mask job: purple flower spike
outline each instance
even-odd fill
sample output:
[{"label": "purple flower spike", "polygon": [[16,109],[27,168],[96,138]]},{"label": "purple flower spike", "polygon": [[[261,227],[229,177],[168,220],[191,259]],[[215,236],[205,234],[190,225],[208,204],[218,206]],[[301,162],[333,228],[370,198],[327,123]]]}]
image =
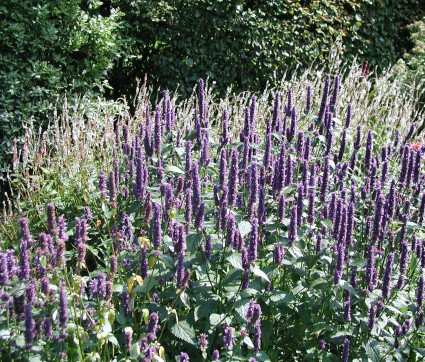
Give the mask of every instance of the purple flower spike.
[{"label": "purple flower spike", "polygon": [[181,352],[179,362],[189,362],[189,357],[187,353]]},{"label": "purple flower spike", "polygon": [[147,336],[149,341],[155,341],[156,339],[156,334],[158,330],[158,324],[159,318],[158,314],[154,312],[150,314],[147,326],[146,327]]},{"label": "purple flower spike", "polygon": [[258,221],[255,217],[252,221],[252,228],[250,236],[248,257],[249,261],[255,261],[257,260],[258,236]]},{"label": "purple flower spike", "polygon": [[231,349],[233,344],[233,329],[230,327],[226,327],[223,333],[223,344],[225,349]]},{"label": "purple flower spike", "polygon": [[34,320],[32,316],[31,304],[26,304],[25,307],[25,338],[26,348],[29,349],[33,346],[32,345],[34,338],[35,328],[35,324]]},{"label": "purple flower spike", "polygon": [[199,206],[197,211],[196,216],[194,223],[194,227],[198,230],[202,230],[203,229],[203,225],[205,213],[205,206],[204,202],[201,202]]},{"label": "purple flower spike", "polygon": [[206,239],[205,250],[205,256],[206,260],[210,260],[211,259],[212,251],[211,237],[209,234]]},{"label": "purple flower spike", "polygon": [[66,297],[65,290],[63,286],[63,284],[62,283],[60,287],[59,298],[59,319],[60,325],[62,329],[66,329],[68,320],[68,303]]},{"label": "purple flower spike", "polygon": [[417,299],[417,306],[418,310],[422,308],[424,300],[424,279],[423,275],[421,275],[418,282]]},{"label": "purple flower spike", "polygon": [[288,237],[289,241],[289,246],[293,246],[297,238],[297,207],[298,206],[294,205],[291,211],[291,215],[289,229],[289,233]]},{"label": "purple flower spike", "polygon": [[349,360],[349,354],[350,342],[347,338],[344,340],[342,356],[341,358],[341,362],[348,362]]},{"label": "purple flower spike", "polygon": [[55,208],[54,204],[50,203],[48,203],[47,206],[47,225],[51,236],[52,235],[54,237],[58,235],[58,231],[56,219],[56,215]]},{"label": "purple flower spike", "polygon": [[388,299],[390,296],[391,289],[390,285],[391,279],[394,260],[394,253],[390,253],[388,257],[386,262],[386,266],[383,279],[382,296],[383,298]]},{"label": "purple flower spike", "polygon": [[218,350],[214,350],[212,354],[212,360],[214,361],[218,361],[220,357],[220,354]]}]

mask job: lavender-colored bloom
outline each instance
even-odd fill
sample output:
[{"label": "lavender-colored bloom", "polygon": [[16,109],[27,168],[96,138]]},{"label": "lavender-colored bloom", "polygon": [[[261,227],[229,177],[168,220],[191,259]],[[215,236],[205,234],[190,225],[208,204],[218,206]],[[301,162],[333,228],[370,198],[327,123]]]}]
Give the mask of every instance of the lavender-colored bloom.
[{"label": "lavender-colored bloom", "polygon": [[366,269],[365,280],[366,287],[370,290],[373,288],[373,281],[374,275],[376,271],[375,266],[375,247],[371,245],[369,245],[367,253]]},{"label": "lavender-colored bloom", "polygon": [[56,219],[55,207],[54,204],[50,203],[48,203],[46,208],[47,212],[47,225],[51,236],[52,235],[54,237],[58,235],[58,231]]},{"label": "lavender-colored bloom", "polygon": [[368,329],[370,333],[372,331],[375,324],[376,318],[376,307],[373,305],[371,305],[369,313]]},{"label": "lavender-colored bloom", "polygon": [[241,251],[242,268],[247,272],[251,270],[249,259],[248,252],[246,248],[242,246]]},{"label": "lavender-colored bloom", "polygon": [[230,140],[229,138],[228,131],[228,114],[227,110],[224,110],[223,114],[222,131],[222,137],[220,138],[220,142],[222,146],[224,146],[228,144]]},{"label": "lavender-colored bloom", "polygon": [[326,342],[323,340],[319,340],[319,350],[325,350],[326,346]]},{"label": "lavender-colored bloom", "polygon": [[343,351],[342,353],[341,362],[348,362],[349,360],[349,355],[350,341],[346,338],[345,338],[343,346]]},{"label": "lavender-colored bloom", "polygon": [[29,228],[28,222],[27,218],[24,217],[19,220],[20,227],[22,238],[22,240],[25,240],[27,244],[28,248],[29,247],[33,246],[34,240],[30,233]]},{"label": "lavender-colored bloom", "polygon": [[200,337],[198,341],[198,346],[199,344],[200,350],[205,353],[208,347],[208,342],[207,335],[203,333],[199,335],[201,336]]},{"label": "lavender-colored bloom", "polygon": [[359,125],[356,130],[356,136],[354,144],[354,150],[357,151],[360,149],[361,145],[361,126]]},{"label": "lavender-colored bloom", "polygon": [[303,189],[302,187],[298,187],[297,204],[297,228],[301,226],[303,209],[303,200],[304,196],[303,193]]},{"label": "lavender-colored bloom", "polygon": [[236,227],[235,218],[233,213],[230,213],[227,217],[226,237],[226,245],[231,246],[235,245],[234,244],[234,240]]},{"label": "lavender-colored bloom", "polygon": [[186,233],[189,234],[192,215],[192,204],[191,193],[190,189],[187,189],[185,193],[185,211],[186,229]]},{"label": "lavender-colored bloom", "polygon": [[351,302],[352,301],[348,300],[344,303],[344,321],[349,322],[351,321]]},{"label": "lavender-colored bloom", "polygon": [[58,220],[58,238],[66,242],[67,240],[68,242],[68,235],[66,234],[67,230],[66,231],[67,227],[65,218],[61,217],[59,217]]},{"label": "lavender-colored bloom", "polygon": [[93,216],[91,214],[89,206],[85,206],[84,209],[85,218],[87,221],[91,221],[93,220]]},{"label": "lavender-colored bloom", "polygon": [[415,162],[413,170],[413,181],[416,185],[419,181],[419,178],[421,174],[422,156],[422,152],[417,151],[416,154]]},{"label": "lavender-colored bloom", "polygon": [[21,239],[20,261],[19,279],[22,280],[29,279],[30,277],[29,259],[27,247],[27,242],[25,239]]},{"label": "lavender-colored bloom", "polygon": [[264,157],[263,162],[263,164],[267,169],[270,165],[271,161],[271,157],[272,139],[272,135],[271,133],[267,133],[266,136],[266,141]]},{"label": "lavender-colored bloom", "polygon": [[9,273],[8,268],[6,255],[4,253],[0,253],[0,286],[10,285],[9,277]]},{"label": "lavender-colored bloom", "polygon": [[202,230],[203,226],[204,219],[205,213],[205,206],[204,202],[201,202],[198,208],[195,219],[194,223],[194,227],[198,230]]},{"label": "lavender-colored bloom", "polygon": [[220,354],[218,350],[214,350],[212,354],[212,360],[214,361],[218,361],[220,357]]},{"label": "lavender-colored bloom", "polygon": [[345,127],[348,128],[350,126],[351,120],[352,106],[350,102],[347,106],[347,110],[346,117]]},{"label": "lavender-colored bloom", "polygon": [[131,313],[130,306],[130,296],[128,292],[124,292],[122,295],[123,315],[124,314],[125,317],[130,317]]},{"label": "lavender-colored bloom", "polygon": [[124,331],[124,347],[126,351],[130,351],[131,350],[132,338],[133,331],[131,327],[126,327]]},{"label": "lavender-colored bloom", "polygon": [[212,250],[211,237],[209,234],[206,238],[205,251],[205,256],[206,260],[210,260],[211,258]]},{"label": "lavender-colored bloom", "polygon": [[226,183],[227,166],[227,162],[226,158],[227,154],[226,149],[223,148],[221,151],[220,155],[219,172],[219,186],[221,190],[222,190]]},{"label": "lavender-colored bloom", "polygon": [[297,211],[298,213],[297,207],[295,204],[292,208],[291,212],[291,216],[290,221],[288,238],[289,240],[289,246],[293,246],[297,238]]},{"label": "lavender-colored bloom", "polygon": [[245,272],[242,280],[241,286],[241,290],[246,290],[249,286],[250,278],[249,280],[250,274],[250,272]]},{"label": "lavender-colored bloom", "polygon": [[25,307],[25,338],[26,348],[29,349],[31,348],[34,338],[35,328],[35,324],[34,320],[32,316],[31,304],[26,304]]},{"label": "lavender-colored bloom", "polygon": [[423,275],[421,275],[418,282],[417,297],[417,309],[421,309],[423,305],[424,299],[424,279]]},{"label": "lavender-colored bloom", "polygon": [[110,204],[112,208],[116,208],[117,206],[116,186],[116,182],[115,175],[114,171],[110,171],[110,174],[108,182],[109,196]]},{"label": "lavender-colored bloom", "polygon": [[105,284],[105,298],[104,296],[105,301],[109,303],[112,299],[113,291],[113,285],[111,281],[109,279]]},{"label": "lavender-colored bloom", "polygon": [[179,362],[187,362],[189,361],[189,357],[187,353],[181,352]]},{"label": "lavender-colored bloom", "polygon": [[406,241],[403,241],[401,245],[400,262],[400,272],[399,279],[397,285],[398,289],[402,288],[404,284],[405,276],[407,270],[408,260],[408,253],[409,249],[408,245]]},{"label": "lavender-colored bloom", "polygon": [[206,135],[205,135],[202,147],[201,154],[199,161],[200,165],[207,167],[210,162],[211,158],[210,160],[209,143],[209,138],[207,130],[206,133]]},{"label": "lavender-colored bloom", "polygon": [[77,259],[78,263],[83,264],[85,263],[86,249],[86,247],[84,243],[81,242],[77,245],[78,257]]},{"label": "lavender-colored bloom", "polygon": [[259,323],[255,325],[254,326],[253,340],[254,350],[256,353],[260,351],[261,347],[261,327]]},{"label": "lavender-colored bloom", "polygon": [[229,171],[228,188],[228,205],[233,208],[235,205],[237,192],[238,178],[237,180],[238,174],[238,152],[236,149],[232,151],[232,155],[231,164]]},{"label": "lavender-colored bloom", "polygon": [[311,87],[309,84],[307,88],[306,106],[304,113],[305,111],[306,115],[309,111],[310,113],[312,101],[311,96]]},{"label": "lavender-colored bloom", "polygon": [[157,313],[154,312],[150,314],[147,326],[146,327],[147,337],[149,341],[155,341],[156,339],[156,334],[159,328],[158,329],[158,325],[159,317]]},{"label": "lavender-colored bloom", "polygon": [[198,170],[198,164],[195,162],[193,162],[192,165],[191,177],[192,181],[192,191],[193,193],[192,200],[193,213],[195,216],[201,201],[201,188]]},{"label": "lavender-colored bloom", "polygon": [[417,316],[415,320],[416,329],[417,328],[418,328],[422,325],[423,321],[424,312],[421,308],[420,310],[419,308]]},{"label": "lavender-colored bloom", "polygon": [[98,189],[101,191],[102,197],[106,197],[107,194],[106,189],[106,176],[104,171],[102,170],[101,169],[99,176],[99,177]]},{"label": "lavender-colored bloom", "polygon": [[224,329],[223,336],[223,344],[225,349],[231,349],[233,344],[233,329],[230,327],[228,327]]},{"label": "lavender-colored bloom", "polygon": [[257,259],[258,254],[257,250],[258,246],[258,221],[255,217],[252,221],[252,228],[250,236],[249,245],[249,253],[248,257],[249,261],[254,261],[254,263]]},{"label": "lavender-colored bloom", "polygon": [[154,144],[154,149],[157,155],[161,155],[162,145],[162,124],[160,114],[161,116],[161,110],[160,106],[156,106],[155,116],[154,127],[154,138],[153,136]]},{"label": "lavender-colored bloom", "polygon": [[155,203],[154,209],[153,222],[152,231],[153,243],[155,247],[156,248],[160,248],[162,244],[162,239],[161,218],[161,205],[157,203]]},{"label": "lavender-colored bloom", "polygon": [[278,199],[278,221],[281,223],[285,215],[285,199],[284,194],[281,194]]},{"label": "lavender-colored bloom", "polygon": [[52,334],[51,322],[49,317],[48,317],[44,319],[43,325],[44,335],[46,340],[50,340],[51,339],[53,335]]},{"label": "lavender-colored bloom", "polygon": [[49,279],[47,277],[43,277],[41,280],[41,289],[42,291],[46,296],[50,294],[50,290]]},{"label": "lavender-colored bloom", "polygon": [[338,244],[337,251],[337,259],[336,266],[334,272],[334,283],[335,285],[339,284],[343,274],[344,263],[345,257],[345,245],[343,244]]},{"label": "lavender-colored bloom", "polygon": [[110,262],[110,272],[111,274],[115,274],[117,271],[117,258],[114,254],[112,257],[111,255]]},{"label": "lavender-colored bloom", "polygon": [[322,246],[322,239],[323,237],[321,233],[318,233],[316,238],[316,242],[315,253],[317,256],[318,254],[321,250]]},{"label": "lavender-colored bloom", "polygon": [[285,250],[284,250],[283,246],[275,246],[274,251],[274,263],[278,265],[280,265],[282,262],[283,258],[285,254]]},{"label": "lavender-colored bloom", "polygon": [[62,283],[60,287],[59,298],[59,320],[61,328],[65,329],[67,327],[68,317],[68,303],[66,297],[65,290]]},{"label": "lavender-colored bloom", "polygon": [[323,93],[320,107],[318,116],[318,120],[319,124],[323,122],[323,118],[325,114],[325,110],[329,93],[330,83],[330,77],[329,73],[326,77]]},{"label": "lavender-colored bloom", "polygon": [[388,299],[390,296],[391,289],[390,287],[390,283],[392,274],[394,259],[394,253],[390,253],[388,257],[386,262],[386,266],[383,279],[382,294],[383,299]]},{"label": "lavender-colored bloom", "polygon": [[343,132],[340,147],[339,153],[337,158],[339,162],[341,162],[343,158],[346,147],[346,131],[344,128]]}]

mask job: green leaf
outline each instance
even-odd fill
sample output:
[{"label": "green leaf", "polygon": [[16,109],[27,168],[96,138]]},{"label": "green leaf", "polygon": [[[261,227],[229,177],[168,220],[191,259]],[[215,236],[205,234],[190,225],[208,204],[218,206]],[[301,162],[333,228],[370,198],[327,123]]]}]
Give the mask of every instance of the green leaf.
[{"label": "green leaf", "polygon": [[189,134],[184,137],[185,140],[191,140],[195,139],[197,135],[197,131],[196,130],[192,130]]},{"label": "green leaf", "polygon": [[289,303],[295,300],[294,296],[288,293],[277,291],[273,291],[270,296],[270,300],[275,303],[279,304],[280,303]]},{"label": "green leaf", "polygon": [[195,313],[194,311],[195,321],[197,321],[205,317],[206,316],[211,314],[216,308],[219,304],[220,303],[216,300],[212,300],[208,299],[210,300],[201,300],[199,304],[195,307]]},{"label": "green leaf", "polygon": [[200,233],[187,235],[187,250],[188,250],[190,254],[195,254],[201,244],[202,238],[202,232]]},{"label": "green leaf", "polygon": [[240,232],[242,237],[244,237],[251,232],[252,228],[252,226],[250,222],[246,221],[241,221],[238,225],[239,232]]},{"label": "green leaf", "polygon": [[166,167],[164,171],[167,173],[172,172],[170,173],[184,174],[185,172],[178,167],[173,165],[170,165],[166,166]]},{"label": "green leaf", "polygon": [[17,282],[15,286],[9,291],[9,295],[16,297],[20,297],[25,292],[28,282],[29,281],[19,281],[21,282]]},{"label": "green leaf", "polygon": [[187,321],[183,320],[178,323],[174,324],[171,328],[171,331],[176,337],[181,339],[186,342],[196,346],[197,344],[196,339],[196,335],[194,329],[189,325]]},{"label": "green leaf", "polygon": [[237,301],[234,305],[235,309],[242,319],[245,321],[247,320],[246,316],[250,302],[250,299],[244,299]]},{"label": "green leaf", "polygon": [[366,353],[368,356],[372,361],[373,362],[378,362],[382,360],[380,357],[379,343],[375,340],[372,340],[372,341],[364,346],[366,351]]},{"label": "green leaf", "polygon": [[260,268],[256,267],[255,266],[252,270],[253,274],[260,277],[261,278],[270,283],[270,281],[267,275],[267,274],[264,273]]},{"label": "green leaf", "polygon": [[212,326],[214,327],[216,326],[223,320],[224,316],[224,315],[217,314],[213,313],[215,314],[211,314],[209,320]]},{"label": "green leaf", "polygon": [[236,269],[244,270],[243,269],[242,265],[241,254],[239,253],[235,253],[231,255],[226,260]]}]

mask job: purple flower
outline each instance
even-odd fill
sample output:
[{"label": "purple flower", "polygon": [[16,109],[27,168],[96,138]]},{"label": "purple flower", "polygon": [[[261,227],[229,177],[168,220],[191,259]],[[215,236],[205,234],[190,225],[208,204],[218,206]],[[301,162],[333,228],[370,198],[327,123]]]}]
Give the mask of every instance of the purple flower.
[{"label": "purple flower", "polygon": [[162,240],[161,219],[161,205],[157,203],[155,203],[154,209],[153,222],[152,231],[153,243],[155,247],[156,248],[160,248],[162,244]]},{"label": "purple flower", "polygon": [[57,227],[55,211],[55,207],[52,203],[48,203],[46,208],[47,210],[47,225],[51,236],[52,235],[54,237],[58,235],[58,231]]},{"label": "purple flower", "polygon": [[291,215],[290,221],[288,238],[289,240],[289,246],[293,246],[297,238],[297,205],[292,206]]},{"label": "purple flower", "polygon": [[115,274],[117,271],[117,258],[114,254],[112,257],[111,255],[110,262],[110,272],[111,274]]},{"label": "purple flower", "polygon": [[371,332],[375,324],[376,316],[376,307],[373,305],[371,305],[369,315],[368,328],[369,332]]},{"label": "purple flower", "polygon": [[202,333],[201,335],[200,333],[200,337],[198,341],[198,344],[202,352],[206,352],[207,348],[208,348],[208,344],[207,335]]},{"label": "purple flower", "polygon": [[59,319],[60,325],[62,329],[66,329],[68,320],[68,303],[66,297],[65,290],[63,286],[63,284],[62,283],[60,287],[59,298]]},{"label": "purple flower", "polygon": [[130,296],[128,292],[124,292],[122,295],[123,313],[125,317],[129,317],[131,316],[130,301]]},{"label": "purple flower", "polygon": [[344,321],[349,322],[351,321],[351,302],[349,298],[344,304]]},{"label": "purple flower", "polygon": [[338,244],[337,251],[337,259],[336,266],[334,272],[334,285],[340,284],[339,283],[343,274],[344,263],[345,255],[345,245],[343,244]]},{"label": "purple flower", "polygon": [[231,246],[235,245],[234,244],[235,233],[236,227],[235,218],[233,213],[229,213],[229,214],[227,217],[226,239],[226,245]]},{"label": "purple flower", "polygon": [[422,308],[424,300],[424,279],[423,275],[421,275],[418,282],[417,299],[417,308],[418,310]]},{"label": "purple flower", "polygon": [[202,147],[201,154],[199,161],[200,165],[207,167],[211,159],[210,158],[209,145],[209,141],[208,132],[206,131],[207,134],[205,135]]},{"label": "purple flower", "polygon": [[116,183],[114,171],[110,171],[110,174],[108,182],[109,196],[110,204],[112,208],[116,208],[117,206],[116,186]]},{"label": "purple flower", "polygon": [[9,273],[8,268],[6,255],[2,253],[0,253],[0,286],[10,285],[9,277]]},{"label": "purple flower", "polygon": [[195,216],[201,201],[201,188],[198,170],[198,164],[195,162],[193,162],[192,165],[191,177],[192,181],[192,202],[193,212]]},{"label": "purple flower", "polygon": [[235,205],[238,188],[238,172],[239,174],[238,165],[238,152],[235,148],[232,152],[232,156],[231,163],[229,171],[228,186],[228,202],[229,206],[233,208]]},{"label": "purple flower", "polygon": [[133,331],[131,327],[126,327],[124,331],[124,342],[125,350],[129,351],[131,350],[132,338]]},{"label": "purple flower", "polygon": [[21,280],[29,279],[30,277],[29,260],[27,246],[27,242],[25,239],[21,239],[20,261],[20,265],[19,278]]},{"label": "purple flower", "polygon": [[346,338],[345,338],[343,346],[343,351],[342,353],[341,362],[348,362],[349,360],[349,355],[350,341]]},{"label": "purple flower", "polygon": [[154,149],[157,155],[161,155],[162,145],[162,130],[161,113],[161,109],[157,104],[155,113],[154,130],[154,138],[153,136],[154,142]]},{"label": "purple flower", "polygon": [[259,323],[255,325],[254,326],[254,331],[253,340],[254,350],[256,353],[260,351],[261,347],[261,327]]},{"label": "purple flower", "polygon": [[206,260],[210,260],[211,259],[212,251],[211,237],[209,234],[206,238],[205,247],[205,256]]},{"label": "purple flower", "polygon": [[205,206],[204,202],[201,202],[198,208],[195,219],[194,224],[195,229],[200,230],[204,229],[203,228],[203,225],[205,213]]},{"label": "purple flower", "polygon": [[177,288],[181,288],[183,283],[184,275],[184,256],[182,252],[179,252],[178,257],[178,261],[177,263],[176,272]]},{"label": "purple flower", "polygon": [[222,146],[224,146],[228,144],[230,140],[228,134],[228,115],[227,110],[224,110],[223,114],[222,131],[222,137],[220,138],[220,142]]},{"label": "purple flower", "polygon": [[318,120],[317,120],[319,124],[323,122],[323,118],[325,114],[325,110],[329,93],[330,83],[330,76],[328,73],[326,76],[324,88],[323,92],[322,97],[321,103],[318,116]]},{"label": "purple flower", "polygon": [[49,317],[46,317],[43,324],[44,335],[47,340],[49,340],[51,339],[53,335],[52,334],[51,322]]},{"label": "purple flower", "polygon": [[253,163],[251,168],[250,177],[250,183],[249,188],[250,192],[248,202],[247,210],[248,218],[251,220],[254,216],[255,205],[257,201],[258,193],[258,173],[257,164]]},{"label": "purple flower", "polygon": [[31,348],[34,338],[35,328],[35,324],[34,320],[32,316],[31,304],[26,304],[25,307],[25,338],[26,348],[29,349]]},{"label": "purple flower", "polygon": [[319,340],[319,350],[325,350],[326,346],[326,342],[323,340]]},{"label": "purple flower", "polygon": [[322,246],[322,234],[320,233],[318,233],[316,237],[316,243],[315,252],[317,256],[318,254],[321,250]]},{"label": "purple flower", "polygon": [[351,120],[352,106],[350,102],[347,106],[347,110],[346,117],[345,127],[348,128],[350,126]]},{"label": "purple flower", "polygon": [[159,317],[157,313],[154,312],[150,314],[147,326],[146,327],[147,337],[149,341],[155,341],[156,339],[156,334],[159,328],[158,329],[158,325]]},{"label": "purple flower", "polygon": [[181,352],[179,362],[187,362],[189,361],[189,357],[187,353]]},{"label": "purple flower", "polygon": [[386,266],[383,279],[382,293],[382,297],[386,299],[390,298],[390,290],[391,292],[390,284],[394,259],[394,253],[390,253],[388,257],[386,262]]},{"label": "purple flower", "polygon": [[407,270],[408,260],[408,253],[409,249],[408,245],[406,241],[403,241],[401,245],[400,262],[400,272],[399,279],[397,285],[398,289],[402,288],[404,284],[405,276]]},{"label": "purple flower", "polygon": [[218,350],[214,350],[212,354],[212,360],[214,361],[218,361],[220,357],[220,354]]},{"label": "purple flower", "polygon": [[285,250],[284,250],[283,246],[275,246],[274,251],[274,263],[278,265],[280,265],[282,262],[283,258],[285,254]]},{"label": "purple flower", "polygon": [[106,197],[107,194],[106,189],[106,176],[104,171],[102,170],[101,169],[99,176],[99,180],[98,189],[101,191],[102,197]]},{"label": "purple flower", "polygon": [[257,259],[258,238],[258,222],[256,218],[255,217],[252,221],[252,228],[250,236],[248,251],[248,257],[249,261],[256,261]]},{"label": "purple flower", "polygon": [[109,303],[111,301],[113,293],[113,286],[112,282],[108,280],[105,284],[105,298],[104,296],[105,301]]},{"label": "purple flower", "polygon": [[227,327],[224,329],[223,336],[223,344],[225,349],[231,349],[233,344],[233,330],[231,327]]},{"label": "purple flower", "polygon": [[321,195],[320,199],[323,203],[325,200],[326,196],[328,192],[329,174],[330,170],[329,159],[329,155],[327,155],[324,160],[325,161],[321,186]]},{"label": "purple flower", "polygon": [[[356,130],[356,136],[354,144],[354,150],[357,151],[360,149],[361,145],[361,126],[359,125]],[[356,154],[356,152],[352,153],[355,154]]]}]

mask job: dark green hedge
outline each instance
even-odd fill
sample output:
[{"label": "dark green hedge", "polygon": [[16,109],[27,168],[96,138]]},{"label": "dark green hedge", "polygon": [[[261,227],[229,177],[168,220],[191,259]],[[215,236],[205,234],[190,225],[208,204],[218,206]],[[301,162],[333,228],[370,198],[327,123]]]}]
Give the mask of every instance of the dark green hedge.
[{"label": "dark green hedge", "polygon": [[[409,47],[406,25],[425,14],[417,0],[332,0],[310,1],[268,0],[62,0],[2,0],[0,4],[0,180],[8,166],[14,137],[22,137],[22,122],[26,123],[31,115],[35,116],[36,125],[44,124],[51,115],[56,99],[66,91],[69,97],[79,93],[97,95],[101,94],[114,98],[133,95],[137,78],[142,79],[147,72],[150,85],[173,90],[180,84],[183,96],[187,96],[198,78],[210,77],[216,84],[216,92],[223,94],[230,85],[235,91],[260,89],[273,75],[279,79],[286,70],[304,69],[314,62],[326,68],[325,60],[331,46],[337,37],[341,37],[344,45],[343,59],[349,62],[356,56],[382,68],[394,63]],[[104,82],[107,78],[114,89],[108,89]]]}]

